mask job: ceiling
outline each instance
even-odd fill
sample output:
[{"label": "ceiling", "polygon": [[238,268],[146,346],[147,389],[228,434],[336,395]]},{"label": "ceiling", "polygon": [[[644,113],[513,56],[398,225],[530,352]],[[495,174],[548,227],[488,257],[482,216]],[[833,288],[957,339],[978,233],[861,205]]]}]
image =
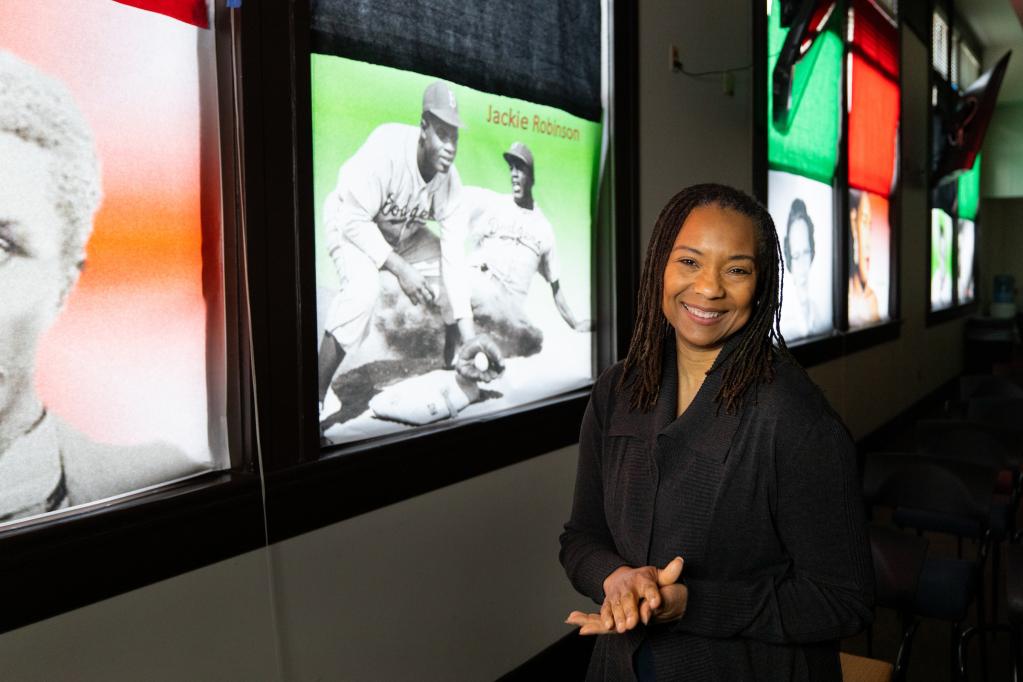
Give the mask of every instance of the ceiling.
[{"label": "ceiling", "polygon": [[955,0],[956,14],[966,21],[983,46],[983,69],[987,69],[1010,48],[1013,52],[998,101],[1002,103],[1013,102],[1023,102],[1023,25],[1013,6],[1013,0]]}]

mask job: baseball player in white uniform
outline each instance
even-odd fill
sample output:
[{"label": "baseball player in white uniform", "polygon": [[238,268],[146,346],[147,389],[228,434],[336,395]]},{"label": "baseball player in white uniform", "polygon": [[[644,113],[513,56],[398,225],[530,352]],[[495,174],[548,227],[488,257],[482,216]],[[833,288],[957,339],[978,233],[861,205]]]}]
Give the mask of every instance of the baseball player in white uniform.
[{"label": "baseball player in white uniform", "polygon": [[[461,205],[462,184],[454,163],[459,129],[462,125],[453,91],[444,82],[434,82],[424,91],[422,115],[418,126],[390,123],[378,126],[353,156],[340,167],[336,188],[327,197],[324,204],[326,243],[340,280],[339,291],[329,306],[319,354],[320,425],[337,416],[343,405],[330,384],[347,351],[361,343],[368,333],[380,292],[379,270],[391,271],[413,305],[438,304],[446,326],[445,364],[451,366],[456,346],[475,335],[466,279],[465,242],[469,217]],[[425,226],[427,219],[439,222],[440,238]]]},{"label": "baseball player in white uniform", "polygon": [[529,355],[539,351],[542,343],[542,332],[528,321],[524,308],[533,276],[538,272],[550,284],[554,302],[562,318],[573,330],[587,333],[593,328],[589,319],[576,319],[560,286],[560,274],[552,226],[534,200],[532,190],[535,179],[533,154],[525,144],[516,141],[503,156],[509,166],[512,189],[511,196],[483,191],[483,197],[472,210],[468,260],[472,284],[472,310],[477,323],[491,331],[505,355]]}]

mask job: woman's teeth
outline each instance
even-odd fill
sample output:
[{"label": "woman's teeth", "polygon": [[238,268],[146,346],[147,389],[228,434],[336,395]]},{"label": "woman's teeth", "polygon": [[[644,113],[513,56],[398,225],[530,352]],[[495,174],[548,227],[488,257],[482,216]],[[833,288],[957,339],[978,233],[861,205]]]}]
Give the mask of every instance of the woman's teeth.
[{"label": "woman's teeth", "polygon": [[706,311],[691,307],[685,304],[683,304],[687,311],[698,317],[705,319],[712,319],[720,316],[723,312],[718,312]]}]

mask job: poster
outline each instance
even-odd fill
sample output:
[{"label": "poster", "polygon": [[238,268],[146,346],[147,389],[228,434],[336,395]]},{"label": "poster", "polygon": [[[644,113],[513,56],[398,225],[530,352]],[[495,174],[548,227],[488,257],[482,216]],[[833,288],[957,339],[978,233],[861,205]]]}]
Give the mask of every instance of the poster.
[{"label": "poster", "polygon": [[890,252],[891,237],[889,219],[889,203],[886,198],[863,190],[849,189],[849,254],[848,323],[851,330],[889,320]]},{"label": "poster", "polygon": [[833,207],[833,193],[830,185],[795,175],[778,171],[768,171],[768,207],[777,229],[785,269],[783,278],[781,330],[787,344],[830,332],[833,328]]},{"label": "poster", "polygon": [[[588,385],[593,377],[591,230],[602,126],[550,107],[482,92],[422,74],[316,53],[311,56],[311,79],[320,424],[324,445],[350,442],[443,422],[483,416]],[[489,376],[471,381],[454,368],[471,364]]]},{"label": "poster", "polygon": [[952,303],[953,280],[952,257],[953,218],[942,210],[936,208],[931,210],[931,247],[930,270],[930,301],[932,311],[950,307]]},{"label": "poster", "polygon": [[974,272],[976,231],[974,221],[960,218],[957,222],[957,251],[958,269],[957,273],[958,301],[961,304],[969,303],[975,300],[975,277]]},{"label": "poster", "polygon": [[227,453],[210,448],[222,417],[211,413],[207,394],[208,366],[225,364],[207,349],[207,306],[202,284],[199,153],[200,30],[167,17],[106,0],[39,1],[0,4],[0,222],[0,481],[0,522],[14,521],[142,489],[227,465]]}]

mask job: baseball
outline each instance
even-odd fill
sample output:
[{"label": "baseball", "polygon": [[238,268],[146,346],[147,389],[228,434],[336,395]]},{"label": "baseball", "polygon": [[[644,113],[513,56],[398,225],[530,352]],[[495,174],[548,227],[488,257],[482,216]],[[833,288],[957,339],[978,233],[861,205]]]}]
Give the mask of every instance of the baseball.
[{"label": "baseball", "polygon": [[486,354],[481,351],[476,353],[474,357],[474,364],[475,368],[481,372],[488,370],[489,365],[489,360]]}]

